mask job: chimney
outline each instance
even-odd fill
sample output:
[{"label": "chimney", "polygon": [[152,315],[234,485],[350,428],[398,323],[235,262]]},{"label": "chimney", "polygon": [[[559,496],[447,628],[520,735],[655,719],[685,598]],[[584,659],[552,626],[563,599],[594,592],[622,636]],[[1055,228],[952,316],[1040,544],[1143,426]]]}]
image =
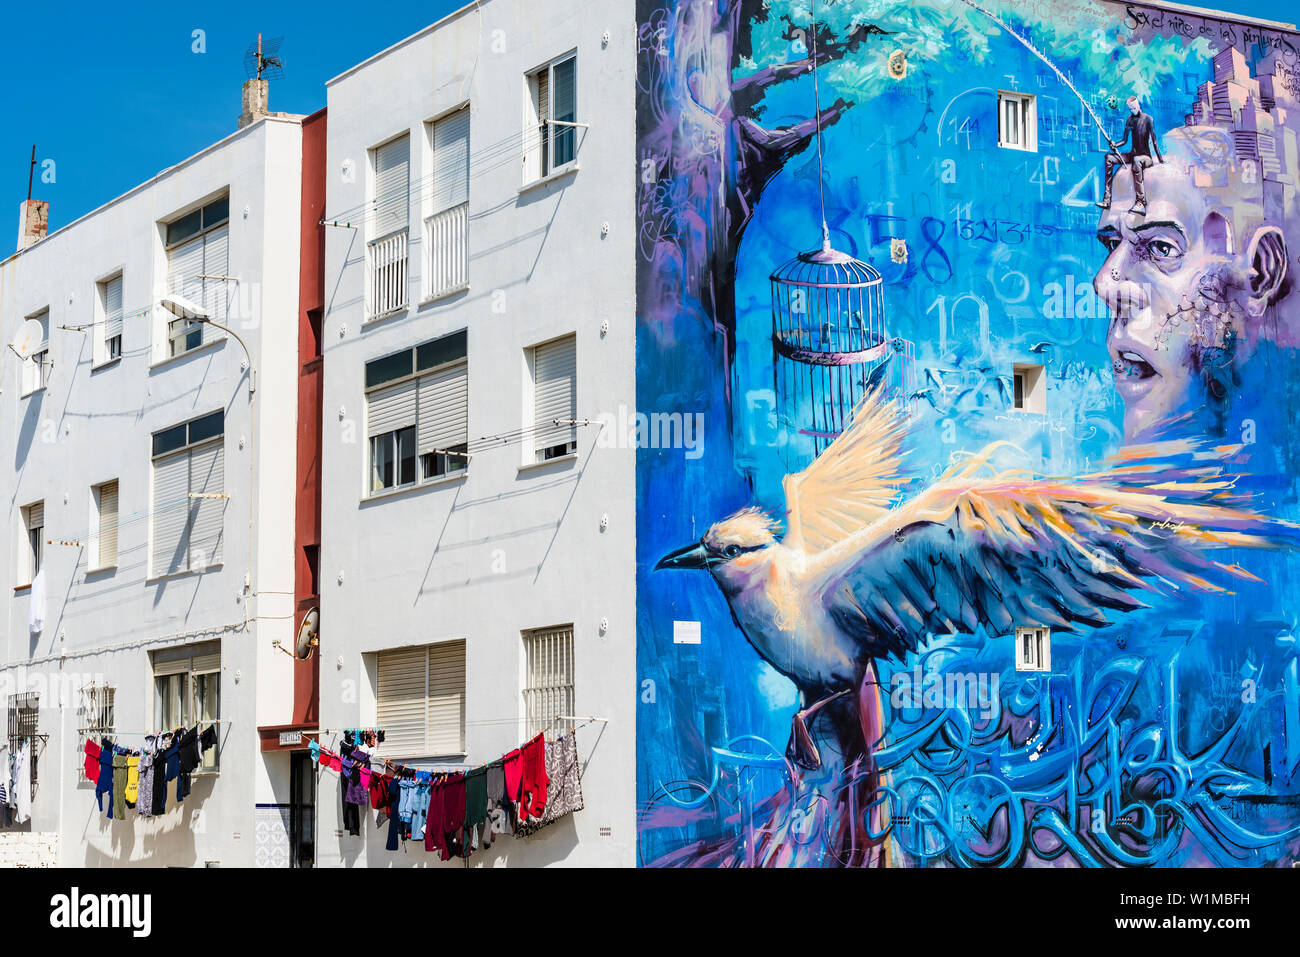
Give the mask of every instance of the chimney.
[{"label": "chimney", "polygon": [[269,115],[269,80],[254,78],[245,81],[243,85],[242,102],[243,109],[238,121],[238,129],[242,129],[263,117]]},{"label": "chimney", "polygon": [[28,248],[46,237],[48,228],[49,202],[45,201],[26,199],[20,206],[20,223],[18,239],[18,252]]}]

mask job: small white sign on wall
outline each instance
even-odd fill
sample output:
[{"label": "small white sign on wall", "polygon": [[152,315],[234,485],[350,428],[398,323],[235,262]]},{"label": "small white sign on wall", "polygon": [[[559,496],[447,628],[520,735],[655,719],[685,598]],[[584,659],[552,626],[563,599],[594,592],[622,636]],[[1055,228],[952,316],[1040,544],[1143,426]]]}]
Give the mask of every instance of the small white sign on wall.
[{"label": "small white sign on wall", "polygon": [[674,644],[701,644],[701,623],[697,621],[684,621],[674,620],[673,636]]}]

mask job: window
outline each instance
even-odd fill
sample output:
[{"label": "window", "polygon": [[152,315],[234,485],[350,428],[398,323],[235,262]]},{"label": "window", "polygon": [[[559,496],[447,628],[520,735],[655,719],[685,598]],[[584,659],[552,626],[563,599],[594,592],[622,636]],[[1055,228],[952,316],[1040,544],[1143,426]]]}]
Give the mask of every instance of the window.
[{"label": "window", "polygon": [[93,684],[81,688],[81,700],[79,737],[97,739],[102,736],[110,736],[114,734],[115,722],[115,690],[113,686]]},{"label": "window", "polygon": [[[215,723],[220,717],[220,681],[221,659],[219,642],[205,642],[152,653],[152,665],[154,680],[154,724],[158,729],[171,730]],[[200,771],[218,770],[219,746],[204,753]]]},{"label": "window", "polygon": [[533,388],[533,448],[536,462],[542,462],[576,452],[576,428],[573,423],[576,416],[576,340],[573,335],[536,346],[529,350],[529,362]]},{"label": "window", "polygon": [[463,330],[367,363],[365,379],[370,462],[369,492],[374,493],[461,472],[467,468],[468,377],[466,351],[467,333]]},{"label": "window", "polygon": [[[38,759],[41,748],[38,739],[42,739],[39,730],[39,693],[29,692],[8,695],[8,741],[11,755],[15,753],[21,742],[26,739],[28,746],[28,759],[30,763],[31,796],[33,800],[36,795],[38,775]],[[3,771],[8,775],[9,769],[7,764]]]},{"label": "window", "polygon": [[1024,412],[1042,414],[1046,414],[1046,399],[1047,383],[1043,365],[1024,363],[1018,363],[1013,366],[1012,385],[1012,405],[1015,410]]},{"label": "window", "polygon": [[122,352],[123,311],[123,276],[119,274],[112,278],[96,284],[97,333],[94,339],[94,364],[99,365],[121,358]]},{"label": "window", "polygon": [[527,738],[553,730],[559,716],[572,716],[574,712],[574,666],[573,625],[532,630],[523,634],[525,654],[525,681],[523,699]]},{"label": "window", "polygon": [[428,297],[444,295],[462,288],[467,284],[468,247],[467,242],[468,208],[470,111],[465,108],[433,123],[430,135],[432,150],[432,179],[429,215],[425,220],[425,240],[428,250]]},{"label": "window", "polygon": [[48,309],[27,318],[36,320],[40,323],[41,331],[40,343],[34,348],[32,354],[22,362],[22,395],[28,395],[48,386],[51,363],[49,357],[49,316]]},{"label": "window", "polygon": [[[229,198],[224,197],[207,204],[165,226],[169,292],[178,294],[204,309],[218,322],[224,321],[226,314],[226,292],[223,278],[229,270]],[[166,357],[177,356],[197,348],[210,339],[209,327],[199,321],[175,318],[166,323]]]},{"label": "window", "polygon": [[1016,671],[1051,671],[1051,656],[1050,649],[1051,633],[1049,628],[1037,625],[1031,626],[1017,626],[1015,630],[1016,648]]},{"label": "window", "polygon": [[153,434],[152,535],[152,575],[158,576],[199,569],[220,563],[223,537],[223,517],[228,496],[224,493],[224,413],[219,411]]},{"label": "window", "polygon": [[449,756],[465,754],[465,641],[457,640],[380,652],[377,656],[377,723],[385,729],[384,752],[390,756]]},{"label": "window", "polygon": [[368,277],[367,316],[375,319],[406,307],[407,299],[407,247],[408,243],[410,140],[409,135],[403,135],[372,150],[373,188],[371,223],[374,237],[367,245]]},{"label": "window", "polygon": [[118,483],[116,479],[91,487],[91,538],[89,548],[90,569],[95,570],[116,567],[118,551]]},{"label": "window", "polygon": [[532,182],[562,169],[575,161],[577,148],[576,56],[568,55],[536,70],[527,77],[528,97],[524,138],[524,183]]},{"label": "window", "polygon": [[1037,152],[1036,103],[1034,94],[1024,94],[1008,91],[998,91],[998,122],[999,147]]},{"label": "window", "polygon": [[43,501],[39,501],[21,508],[22,521],[26,534],[24,554],[20,564],[22,584],[30,584],[35,578],[41,567],[43,555],[44,533],[44,512]]}]

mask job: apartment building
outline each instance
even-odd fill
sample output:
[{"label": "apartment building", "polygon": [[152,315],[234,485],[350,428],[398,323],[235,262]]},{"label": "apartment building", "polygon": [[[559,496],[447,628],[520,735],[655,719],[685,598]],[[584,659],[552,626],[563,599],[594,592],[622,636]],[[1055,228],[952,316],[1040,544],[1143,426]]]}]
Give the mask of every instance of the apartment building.
[{"label": "apartment building", "polygon": [[[410,768],[453,770],[488,764],[536,734],[576,731],[585,808],[526,838],[501,840],[469,859],[477,866],[632,865],[634,746],[633,449],[601,438],[600,413],[634,408],[634,304],[633,10],[623,2],[493,0],[464,8],[329,81],[325,263],[322,540],[320,742],[335,747],[345,729],[376,727],[386,732],[379,753]],[[342,822],[340,796],[320,795],[318,861],[322,865],[393,866],[437,861],[436,854],[391,852],[373,820],[351,835]]]},{"label": "apartment building", "polygon": [[[316,307],[324,118],[269,114],[263,109],[229,136],[46,237],[25,217],[21,249],[0,264],[0,313],[5,343],[26,343],[0,357],[0,420],[6,453],[0,484],[7,532],[0,560],[4,631],[0,674],[6,697],[9,749],[30,754],[31,817],[0,832],[5,862],[107,867],[244,865],[283,854],[289,845],[290,765],[287,755],[262,751],[263,730],[313,722],[313,663],[293,657],[300,606],[309,606],[295,554],[319,541],[315,521],[295,517],[295,502],[313,508],[311,476],[302,476],[303,445],[313,442],[318,401],[299,401],[318,386],[319,369],[306,310]],[[83,771],[83,742],[107,736],[138,750],[149,733],[213,723],[218,745],[205,753],[183,803],[171,783],[164,815],[108,819]]]}]

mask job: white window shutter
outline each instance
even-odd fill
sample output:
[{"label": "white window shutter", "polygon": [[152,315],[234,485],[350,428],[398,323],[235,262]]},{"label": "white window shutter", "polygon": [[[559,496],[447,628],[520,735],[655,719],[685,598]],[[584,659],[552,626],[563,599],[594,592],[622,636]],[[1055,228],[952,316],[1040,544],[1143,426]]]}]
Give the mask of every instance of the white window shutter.
[{"label": "white window shutter", "polygon": [[27,513],[27,527],[29,531],[35,529],[44,527],[44,510],[43,501],[28,506]]},{"label": "white window shutter", "polygon": [[374,149],[375,178],[374,183],[374,198],[375,218],[373,232],[378,237],[398,229],[407,228],[409,212],[409,136],[405,135]]},{"label": "white window shutter", "polygon": [[377,722],[385,731],[383,750],[386,754],[396,756],[418,756],[426,754],[426,738],[427,654],[424,646],[381,652],[377,657]]},{"label": "white window shutter", "polygon": [[168,291],[178,294],[201,306],[203,302],[203,293],[202,280],[196,278],[204,272],[204,238],[199,236],[170,250],[168,254]]},{"label": "white window shutter", "polygon": [[189,485],[189,453],[184,452],[155,461],[153,468],[153,489],[152,522],[153,529],[152,574],[156,576],[174,573],[185,569],[187,559],[185,539],[190,516]]},{"label": "white window shutter", "polygon": [[117,561],[118,547],[118,483],[115,481],[102,484],[99,488],[99,498],[98,545],[96,561],[98,567],[115,565]]},{"label": "white window shutter", "polygon": [[576,417],[576,344],[574,338],[570,337],[534,347],[534,424],[533,449],[539,451],[561,443],[576,442],[576,428],[569,424],[555,425],[556,419],[566,422]]},{"label": "white window shutter", "polygon": [[419,419],[417,439],[417,453],[422,454],[433,449],[445,449],[467,443],[467,414],[468,384],[467,363],[461,362],[455,365],[424,376],[419,380]]},{"label": "white window shutter", "polygon": [[[190,500],[193,519],[189,536],[190,568],[201,568],[221,562],[224,512],[227,500],[220,498],[198,498]],[[190,453],[190,492],[204,494],[219,494],[224,492],[224,442],[218,441],[194,450]]]},{"label": "white window shutter", "polygon": [[465,641],[449,641],[428,646],[429,671],[428,712],[428,754],[433,755],[452,755],[464,753],[465,687]]},{"label": "white window shutter", "polygon": [[417,425],[417,381],[412,379],[387,388],[375,390],[367,394],[367,406],[368,438],[399,429]]},{"label": "white window shutter", "polygon": [[123,301],[122,297],[123,283],[123,277],[120,275],[105,282],[105,301],[103,339],[108,340],[122,334],[123,320]]},{"label": "white window shutter", "polygon": [[433,138],[432,213],[437,213],[468,202],[470,110],[466,108],[440,120],[433,126]]},{"label": "white window shutter", "polygon": [[[229,262],[229,239],[228,226],[222,226],[206,234],[204,238],[204,255],[203,274],[210,276],[228,276]],[[203,283],[204,297],[201,304],[208,310],[216,321],[224,323],[227,315],[228,289],[229,283],[222,280],[206,279]],[[208,342],[213,332],[206,324],[203,328],[203,341]]]}]

